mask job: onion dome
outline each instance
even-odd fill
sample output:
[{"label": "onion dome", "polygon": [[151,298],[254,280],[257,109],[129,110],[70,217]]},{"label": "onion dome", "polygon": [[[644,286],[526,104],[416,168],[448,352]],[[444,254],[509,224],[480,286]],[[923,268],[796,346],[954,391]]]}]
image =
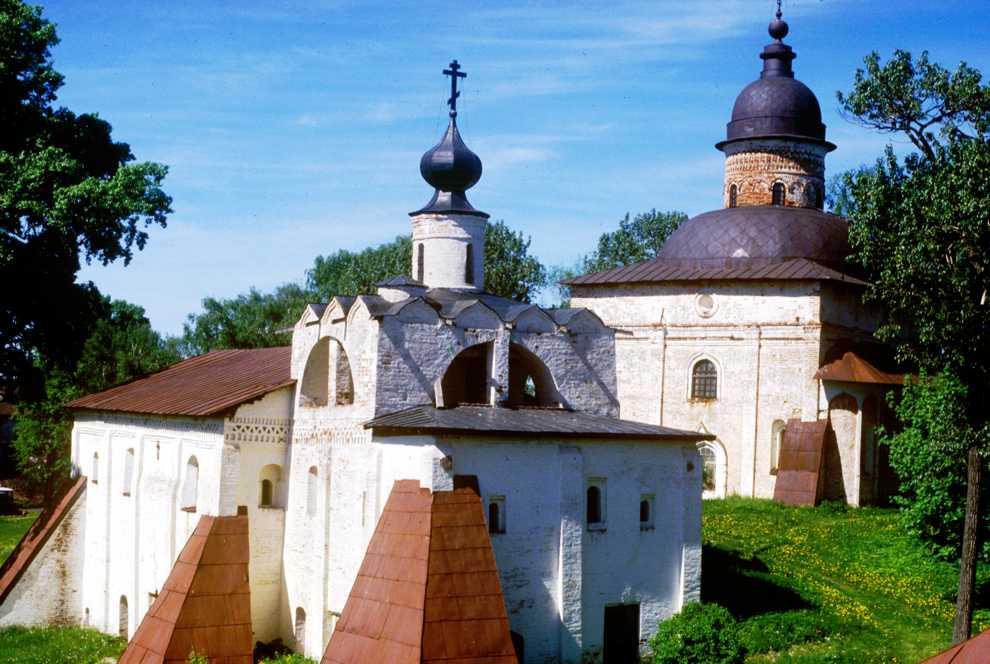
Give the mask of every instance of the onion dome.
[{"label": "onion dome", "polygon": [[727,125],[727,138],[715,146],[720,150],[730,143],[741,140],[768,138],[782,138],[824,145],[830,151],[835,149],[835,145],[825,140],[826,128],[822,121],[821,108],[815,95],[807,86],[794,78],[792,63],[796,56],[791,47],[781,41],[789,32],[788,24],[782,19],[779,7],[775,20],[770,23],[768,31],[774,42],[764,47],[760,57],[764,62],[760,78],[746,86],[737,97],[732,112],[731,120]]},{"label": "onion dome", "polygon": [[425,181],[435,188],[434,195],[425,207],[409,214],[414,215],[426,213],[453,213],[489,217],[486,213],[476,210],[467,200],[465,192],[480,180],[483,168],[480,158],[468,148],[461,137],[457,125],[456,101],[460,94],[456,88],[458,78],[465,77],[465,73],[459,71],[460,66],[455,59],[443,73],[451,77],[450,121],[447,129],[439,143],[425,153],[420,160],[420,172]]}]

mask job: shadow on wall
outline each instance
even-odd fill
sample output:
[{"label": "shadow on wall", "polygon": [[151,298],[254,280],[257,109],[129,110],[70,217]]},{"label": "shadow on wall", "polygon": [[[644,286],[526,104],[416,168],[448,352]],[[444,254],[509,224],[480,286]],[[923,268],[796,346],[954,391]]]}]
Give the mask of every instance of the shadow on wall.
[{"label": "shadow on wall", "polygon": [[734,552],[705,544],[702,554],[702,584],[701,601],[707,603],[717,603],[728,609],[739,621],[761,614],[813,608],[813,606],[791,589],[773,582],[767,566],[759,560],[743,558]]}]

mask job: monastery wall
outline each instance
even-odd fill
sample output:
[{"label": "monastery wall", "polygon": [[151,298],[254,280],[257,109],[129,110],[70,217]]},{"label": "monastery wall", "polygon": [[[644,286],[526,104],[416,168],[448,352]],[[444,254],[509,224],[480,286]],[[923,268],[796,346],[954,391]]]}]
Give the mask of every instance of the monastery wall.
[{"label": "monastery wall", "polygon": [[[705,495],[741,494],[771,497],[775,478],[772,457],[775,424],[791,418],[817,419],[817,372],[821,340],[820,299],[817,285],[809,282],[721,284],[715,282],[699,284],[691,291],[682,284],[666,284],[575,289],[572,305],[587,307],[621,332],[616,337],[618,392],[623,418],[714,434],[718,440],[709,446],[716,461],[714,485]],[[718,374],[716,398],[709,400],[691,398],[692,368],[702,359],[713,362]]]},{"label": "monastery wall", "polygon": [[[160,589],[201,514],[216,515],[220,513],[224,423],[221,418],[160,417],[87,412],[77,413],[72,438],[74,467],[88,478],[85,506],[84,564],[80,599],[83,622],[111,634],[132,634]],[[192,471],[192,458],[199,467]]]},{"label": "monastery wall", "polygon": [[84,621],[80,591],[83,583],[84,543],[86,535],[86,491],[83,491],[25,571],[0,608],[0,627],[15,625],[76,625]]},{"label": "monastery wall", "polygon": [[[605,604],[640,603],[641,634],[644,641],[655,632],[657,622],[679,610],[683,602],[697,598],[700,586],[700,461],[693,444],[538,439],[532,441],[502,438],[446,437],[433,444],[428,436],[375,438],[383,457],[382,489],[386,494],[395,478],[418,479],[446,455],[449,475],[477,475],[484,505],[494,498],[504,502],[506,532],[491,535],[512,630],[524,636],[527,661],[581,662],[582,653],[601,652]],[[592,480],[604,487],[605,528],[589,531],[585,517],[585,489]],[[640,499],[651,499],[655,515],[652,529],[640,529]]]}]

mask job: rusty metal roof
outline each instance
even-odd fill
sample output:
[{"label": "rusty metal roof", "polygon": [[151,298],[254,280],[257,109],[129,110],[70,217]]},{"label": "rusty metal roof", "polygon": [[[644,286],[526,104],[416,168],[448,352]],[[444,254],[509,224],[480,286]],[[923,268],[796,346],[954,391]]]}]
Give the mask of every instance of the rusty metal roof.
[{"label": "rusty metal roof", "polygon": [[322,659],[322,664],[347,664],[360,662],[478,664],[517,664],[497,569],[479,496],[471,488],[432,493],[414,481],[397,481],[385,506],[344,609]]},{"label": "rusty metal roof", "polygon": [[974,637],[960,644],[954,646],[931,658],[925,660],[920,664],[986,664],[990,659],[990,630],[986,630]]},{"label": "rusty metal roof", "polygon": [[174,565],[158,597],[142,621],[118,664],[186,664],[191,651],[222,664],[253,664],[253,638],[250,608],[250,589],[248,577],[249,549],[248,516],[217,517],[202,516]]},{"label": "rusty metal roof", "polygon": [[261,397],[270,392],[294,383],[290,376],[291,347],[224,350],[215,351],[180,362],[158,373],[97,393],[69,402],[69,408],[165,415],[207,416],[218,415],[241,404]]},{"label": "rusty metal roof", "polygon": [[904,375],[888,373],[880,370],[853,352],[845,352],[841,358],[821,367],[815,375],[815,378],[830,381],[892,385],[904,384]]},{"label": "rusty metal roof", "polygon": [[803,422],[796,419],[787,421],[780,450],[777,475],[773,497],[775,501],[797,506],[815,506],[819,500],[828,421]]},{"label": "rusty metal roof", "polygon": [[630,421],[616,418],[560,409],[491,407],[485,406],[461,406],[453,408],[437,408],[427,404],[380,416],[366,422],[364,426],[382,435],[413,433],[462,433],[516,436],[522,434],[530,436],[579,437],[602,437],[628,439],[670,439],[698,441],[712,439],[712,435]]},{"label": "rusty metal roof", "polygon": [[85,476],[79,476],[64,492],[51,508],[45,510],[33,524],[21,539],[0,568],[0,606],[8,596],[72,507],[85,490],[87,481]]}]

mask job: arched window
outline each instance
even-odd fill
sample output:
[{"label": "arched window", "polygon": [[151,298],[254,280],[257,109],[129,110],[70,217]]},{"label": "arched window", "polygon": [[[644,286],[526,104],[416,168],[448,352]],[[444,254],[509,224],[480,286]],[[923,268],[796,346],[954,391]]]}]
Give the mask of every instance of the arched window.
[{"label": "arched window", "polygon": [[268,464],[261,468],[259,472],[259,482],[260,492],[258,505],[265,508],[284,507],[281,483],[281,467],[277,464]]},{"label": "arched window", "polygon": [[270,479],[264,479],[261,483],[261,489],[260,506],[265,507],[271,507],[273,499],[273,485]]},{"label": "arched window", "polygon": [[550,371],[538,356],[520,344],[511,343],[509,353],[509,382],[508,403],[513,406],[520,405],[548,407],[559,407],[562,400]]},{"label": "arched window", "polygon": [[199,470],[198,461],[195,456],[190,456],[187,462],[182,493],[181,509],[188,512],[194,513],[197,511],[198,489],[198,478]]},{"label": "arched window", "polygon": [[770,461],[770,471],[772,475],[777,473],[782,443],[786,428],[784,420],[775,420],[772,425],[771,434]]},{"label": "arched window", "polygon": [[717,398],[717,387],[718,379],[717,370],[713,362],[707,359],[703,359],[696,362],[692,369],[691,382],[691,399],[702,400],[713,400]]},{"label": "arched window", "polygon": [[737,199],[738,189],[736,184],[732,184],[729,189],[729,207],[733,208],[737,206]]},{"label": "arched window", "polygon": [[473,247],[471,243],[466,244],[465,269],[465,283],[473,286],[475,282],[474,273],[474,266]]},{"label": "arched window", "polygon": [[326,406],[328,402],[329,386],[330,352],[330,345],[331,341],[328,337],[319,340],[309,353],[304,370],[300,390],[299,405],[303,407],[319,407]]},{"label": "arched window", "polygon": [[773,184],[772,189],[772,205],[777,206],[781,206],[785,205],[785,188],[783,184],[779,182]]},{"label": "arched window", "polygon": [[417,245],[417,258],[416,279],[421,282],[424,282],[425,272],[424,245],[421,243]]},{"label": "arched window", "polygon": [[305,642],[306,612],[302,607],[297,607],[295,612],[294,635],[296,644],[300,646],[304,646]]},{"label": "arched window", "polygon": [[640,518],[640,530],[652,530],[654,527],[654,506],[655,496],[652,494],[641,494],[639,514]]},{"label": "arched window", "polygon": [[463,404],[487,404],[489,400],[489,376],[493,347],[493,341],[468,347],[457,355],[448,366],[441,381],[442,405],[448,408]]},{"label": "arched window", "polygon": [[813,189],[815,189],[815,206],[819,209],[823,209],[824,205],[824,192],[822,187],[817,186]]},{"label": "arched window", "polygon": [[307,514],[311,516],[316,514],[317,503],[318,499],[319,479],[317,467],[314,465],[309,468],[307,476],[307,497],[306,508]]},{"label": "arched window", "polygon": [[98,484],[99,474],[99,456],[97,452],[93,453],[91,468],[90,480],[92,484]]},{"label": "arched window", "polygon": [[122,492],[124,496],[131,496],[132,488],[135,460],[135,452],[133,448],[129,448],[125,453],[124,464],[124,471]]},{"label": "arched window", "polygon": [[604,529],[605,523],[605,497],[604,492],[605,488],[603,479],[594,479],[589,481],[589,485],[586,491],[586,518],[589,529]]},{"label": "arched window", "polygon": [[128,601],[126,596],[122,595],[119,600],[119,616],[118,635],[122,638],[126,640],[129,638],[129,630]]}]

